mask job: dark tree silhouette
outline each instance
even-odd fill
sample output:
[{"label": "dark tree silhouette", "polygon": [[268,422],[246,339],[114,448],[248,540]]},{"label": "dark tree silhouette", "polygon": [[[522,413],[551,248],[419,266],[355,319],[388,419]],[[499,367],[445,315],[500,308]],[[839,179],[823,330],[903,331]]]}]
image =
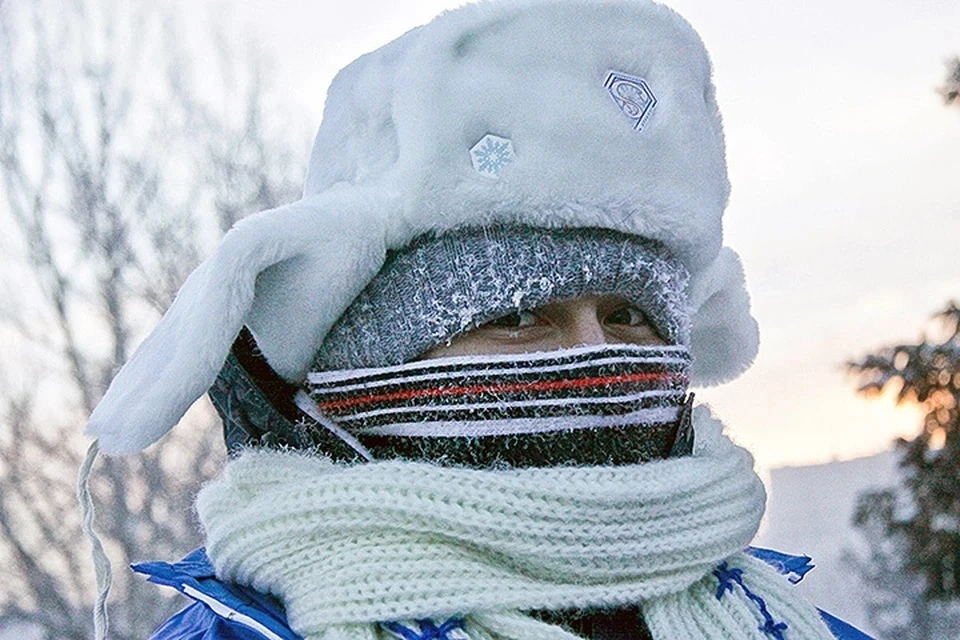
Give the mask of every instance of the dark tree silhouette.
[{"label": "dark tree silhouette", "polygon": [[946,104],[949,105],[960,106],[960,56],[956,56],[947,62],[947,74],[943,85],[940,89],[940,92],[943,97]]},{"label": "dark tree silhouette", "polygon": [[915,438],[897,440],[903,484],[883,490],[866,492],[859,497],[853,521],[870,544],[870,555],[859,563],[864,577],[882,595],[873,602],[875,620],[891,638],[938,638],[944,625],[956,625],[955,605],[960,599],[960,309],[953,301],[935,315],[939,338],[926,335],[916,344],[900,344],[883,348],[847,365],[860,382],[859,393],[876,394],[890,388],[896,392],[897,402],[919,404],[925,412],[922,428]]}]

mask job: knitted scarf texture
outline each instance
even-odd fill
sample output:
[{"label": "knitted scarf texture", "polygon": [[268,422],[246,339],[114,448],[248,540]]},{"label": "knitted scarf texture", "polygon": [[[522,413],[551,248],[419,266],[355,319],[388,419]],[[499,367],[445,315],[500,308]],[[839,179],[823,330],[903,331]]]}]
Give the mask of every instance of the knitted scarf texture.
[{"label": "knitted scarf texture", "polygon": [[790,592],[790,585],[775,570],[741,552],[757,532],[766,497],[749,453],[733,444],[704,407],[694,414],[697,444],[693,455],[633,465],[499,469],[471,469],[397,460],[348,465],[301,453],[250,449],[228,464],[222,476],[202,489],[196,506],[207,536],[207,551],[220,577],[276,596],[283,602],[292,628],[308,640],[374,640],[394,621],[462,619],[464,632],[473,640],[538,640],[575,638],[570,632],[524,614],[532,610],[639,605],[655,640],[740,638],[785,640],[831,638],[815,609]]}]

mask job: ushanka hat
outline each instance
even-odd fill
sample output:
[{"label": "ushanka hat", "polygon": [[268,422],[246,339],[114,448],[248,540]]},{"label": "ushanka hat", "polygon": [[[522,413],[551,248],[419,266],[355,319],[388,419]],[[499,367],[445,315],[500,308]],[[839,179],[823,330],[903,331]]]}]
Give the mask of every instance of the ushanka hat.
[{"label": "ushanka hat", "polygon": [[246,326],[272,370],[290,384],[302,382],[329,330],[383,266],[388,251],[402,249],[421,236],[460,228],[517,225],[547,229],[604,229],[657,242],[690,273],[687,297],[694,384],[710,384],[734,378],[751,364],[757,349],[757,335],[737,255],[722,246],[721,219],[728,197],[723,135],[706,52],[694,29],[669,8],[643,0],[530,0],[472,5],[449,12],[345,67],[330,88],[301,200],[245,219],[227,233],[218,249],[188,279],[162,320],[116,377],[86,427],[107,454],[133,453],[158,440],[213,383],[238,333]]}]

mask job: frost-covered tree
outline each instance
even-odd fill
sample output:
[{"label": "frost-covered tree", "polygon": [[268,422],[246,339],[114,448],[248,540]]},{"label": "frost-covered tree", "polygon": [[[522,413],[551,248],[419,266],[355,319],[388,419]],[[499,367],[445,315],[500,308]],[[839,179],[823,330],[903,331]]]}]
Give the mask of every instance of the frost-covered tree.
[{"label": "frost-covered tree", "polygon": [[[858,562],[864,580],[877,591],[871,604],[875,624],[891,639],[954,637],[960,630],[960,454],[960,308],[953,301],[935,315],[937,331],[914,344],[888,346],[847,365],[859,380],[859,392],[872,395],[892,388],[899,403],[919,404],[926,414],[917,437],[898,440],[902,485],[860,495],[853,522],[863,532],[869,551]],[[949,628],[953,636],[943,634]]]},{"label": "frost-covered tree", "polygon": [[[239,54],[226,36],[204,56],[184,47],[171,5],[143,0],[32,0],[0,4],[0,299],[0,609],[0,627],[25,622],[47,638],[90,638],[93,583],[89,545],[81,536],[73,483],[86,440],[79,433],[116,370],[169,303],[181,282],[227,226],[248,213],[297,198],[306,154],[304,128],[270,106],[265,72],[255,52]],[[179,603],[125,571],[127,561],[177,557],[200,542],[189,504],[201,479],[214,471],[223,454],[212,412],[200,409],[175,436],[132,459],[101,459],[93,477],[100,529],[116,566],[110,636],[129,640],[145,638]]]}]

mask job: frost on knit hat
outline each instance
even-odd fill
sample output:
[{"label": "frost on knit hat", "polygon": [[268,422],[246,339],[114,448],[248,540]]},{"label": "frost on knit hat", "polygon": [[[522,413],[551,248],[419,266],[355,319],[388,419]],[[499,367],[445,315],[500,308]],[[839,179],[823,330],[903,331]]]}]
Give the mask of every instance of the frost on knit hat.
[{"label": "frost on knit hat", "polygon": [[689,322],[686,299],[687,271],[660,243],[610,230],[594,228],[558,229],[498,225],[490,227],[461,229],[437,235],[428,234],[388,256],[385,265],[336,322],[320,346],[313,370],[328,370],[386,366],[409,362],[433,346],[444,344],[457,335],[510,312],[532,309],[548,303],[588,295],[621,295],[642,310],[658,334],[669,344],[689,345]]}]

